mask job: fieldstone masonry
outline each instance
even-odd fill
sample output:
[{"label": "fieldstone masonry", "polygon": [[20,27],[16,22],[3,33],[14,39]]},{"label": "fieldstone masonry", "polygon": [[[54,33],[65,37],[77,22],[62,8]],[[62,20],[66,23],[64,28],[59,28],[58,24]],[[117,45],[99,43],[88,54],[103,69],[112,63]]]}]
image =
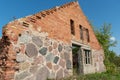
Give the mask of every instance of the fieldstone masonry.
[{"label": "fieldstone masonry", "polygon": [[[37,80],[56,79],[60,79],[64,77],[68,77],[72,75],[73,70],[72,47],[72,41],[75,41],[81,44],[83,44],[79,46],[85,45],[89,46],[92,51],[92,64],[86,65],[84,63],[84,58],[84,54],[80,54],[81,56],[80,62],[82,62],[83,63],[80,68],[81,68],[83,74],[98,72],[102,72],[105,71],[105,67],[103,63],[104,58],[104,54],[102,49],[99,44],[88,22],[82,12],[79,6],[78,2],[71,2],[69,3],[59,7],[44,11],[41,12],[24,18],[18,19],[9,23],[3,27],[3,35],[1,40],[0,41],[0,80]],[[79,31],[78,26],[77,28],[78,23],[83,25],[87,28],[89,29],[91,38],[90,39],[91,42],[81,41],[79,37]],[[69,21],[71,19],[73,19],[78,22],[75,24],[76,34],[75,36],[71,35]]]},{"label": "fieldstone masonry", "polygon": [[[22,40],[21,37],[24,39],[23,37],[24,36],[25,38],[26,36],[23,35],[25,35],[27,34],[22,34],[19,38],[20,38],[19,40],[19,44],[16,45],[20,45],[20,43],[24,43],[25,44],[26,42],[25,49],[25,54],[23,53],[17,53],[17,57],[16,58],[17,62],[19,62],[19,68],[20,74],[18,71],[15,76],[15,80],[27,80],[28,77],[28,79],[32,76],[30,75],[35,76],[31,79],[34,80],[46,80],[48,78],[57,78],[59,79],[65,77],[64,74],[65,74],[64,71],[69,72],[69,69],[72,69],[72,59],[71,61],[70,56],[64,57],[66,58],[61,58],[60,55],[65,56],[67,55],[65,54],[72,55],[72,50],[68,50],[64,47],[68,47],[71,48],[70,44],[63,44],[63,42],[61,41],[57,41],[44,36],[44,37],[34,35],[28,36],[30,37],[24,40]],[[57,66],[57,70],[53,68],[55,67]],[[51,49],[49,52],[49,47],[51,47]],[[63,54],[63,55],[61,54],[62,52]],[[46,45],[47,43],[47,47]],[[71,75],[70,73],[69,75]]]}]

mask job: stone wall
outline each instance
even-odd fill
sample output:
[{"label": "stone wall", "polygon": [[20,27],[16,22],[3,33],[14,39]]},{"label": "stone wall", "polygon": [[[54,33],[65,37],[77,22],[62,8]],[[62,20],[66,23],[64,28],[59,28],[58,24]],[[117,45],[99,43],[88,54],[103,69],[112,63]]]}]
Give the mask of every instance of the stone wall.
[{"label": "stone wall", "polygon": [[6,46],[10,45],[10,43],[8,37],[5,36],[4,35],[0,41],[0,80],[4,80],[5,74],[5,70],[9,68],[9,63],[7,66],[7,61],[9,61],[11,59],[7,57],[8,55],[8,47]]},{"label": "stone wall", "polygon": [[16,47],[17,45],[19,50],[21,44],[24,44],[25,53],[18,51],[16,57],[16,61],[18,62],[19,66],[19,71],[15,73],[15,80],[46,80],[47,78],[58,79],[72,75],[72,55],[71,44],[66,44],[61,41],[54,40],[44,36],[44,37],[33,35],[29,33],[22,33],[18,40]]},{"label": "stone wall", "polygon": [[105,66],[102,64],[104,64],[104,60],[105,56],[104,58],[104,53],[102,49],[98,51],[97,50],[93,50],[93,60],[94,64],[93,64],[95,68],[95,72],[102,72],[106,70]]},{"label": "stone wall", "polygon": [[[97,51],[92,49],[91,52],[92,50],[91,59],[91,64],[84,64],[83,67],[84,67],[83,70],[84,74],[92,73],[99,72],[105,72],[106,69],[104,65],[103,66],[104,62],[104,58],[103,54],[104,56],[102,48],[101,50],[97,50]],[[102,54],[101,55],[101,53],[102,53]],[[84,59],[85,59],[85,58],[84,57]],[[83,61],[83,63],[84,63],[84,62]]]}]

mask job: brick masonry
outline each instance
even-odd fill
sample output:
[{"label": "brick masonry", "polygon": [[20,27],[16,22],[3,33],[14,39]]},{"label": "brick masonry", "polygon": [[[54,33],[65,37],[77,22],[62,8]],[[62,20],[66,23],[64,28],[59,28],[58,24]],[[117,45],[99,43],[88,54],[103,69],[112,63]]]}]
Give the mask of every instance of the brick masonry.
[{"label": "brick masonry", "polygon": [[[70,2],[70,3],[63,5],[59,7],[56,7],[52,9],[40,12],[36,14],[19,19],[16,20],[9,23],[3,27],[3,35],[1,40],[0,41],[0,53],[1,51],[0,58],[0,66],[1,64],[0,71],[0,78],[4,80],[46,80],[47,78],[54,79],[61,79],[61,78],[70,76],[73,74],[72,71],[73,67],[72,58],[72,41],[73,41],[83,45],[81,45],[83,49],[85,46],[85,48],[89,47],[89,48],[92,52],[92,64],[87,65],[85,64],[84,63],[84,55],[82,54],[83,59],[80,61],[83,63],[81,66],[81,73],[86,74],[88,73],[101,72],[105,71],[105,67],[103,63],[104,58],[104,54],[102,49],[98,42],[90,25],[79,6],[78,2]],[[89,30],[90,40],[88,43],[86,38],[85,37],[83,42],[80,38],[79,24],[80,25]],[[70,24],[70,19],[74,20],[75,24],[75,36],[71,35]]]}]

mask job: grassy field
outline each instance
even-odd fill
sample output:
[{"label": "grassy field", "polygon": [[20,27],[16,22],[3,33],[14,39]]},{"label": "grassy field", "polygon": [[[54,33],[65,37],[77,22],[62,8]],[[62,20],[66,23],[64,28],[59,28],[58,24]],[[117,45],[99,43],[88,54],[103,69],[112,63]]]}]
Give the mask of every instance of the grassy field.
[{"label": "grassy field", "polygon": [[[101,73],[97,73],[84,75],[79,75],[75,74],[72,76],[68,78],[60,79],[63,80],[120,80],[120,67],[118,67],[114,70],[116,71],[110,72],[112,71],[108,71]],[[47,79],[50,80],[54,80],[52,79]]]},{"label": "grassy field", "polygon": [[107,73],[97,73],[93,74],[83,75],[78,75],[70,77],[66,79],[62,79],[65,80],[120,80],[120,73],[113,73],[115,74]]}]

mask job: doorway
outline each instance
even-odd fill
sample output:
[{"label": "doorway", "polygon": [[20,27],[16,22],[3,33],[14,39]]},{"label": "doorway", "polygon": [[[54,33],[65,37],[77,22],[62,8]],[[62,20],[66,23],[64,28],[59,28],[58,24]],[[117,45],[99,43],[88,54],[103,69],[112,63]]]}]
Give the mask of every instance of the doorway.
[{"label": "doorway", "polygon": [[80,52],[81,46],[73,44],[72,45],[72,52],[73,64],[73,75],[76,75],[80,73]]}]

